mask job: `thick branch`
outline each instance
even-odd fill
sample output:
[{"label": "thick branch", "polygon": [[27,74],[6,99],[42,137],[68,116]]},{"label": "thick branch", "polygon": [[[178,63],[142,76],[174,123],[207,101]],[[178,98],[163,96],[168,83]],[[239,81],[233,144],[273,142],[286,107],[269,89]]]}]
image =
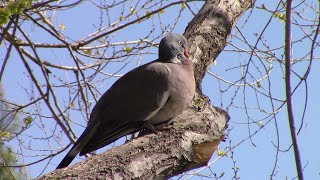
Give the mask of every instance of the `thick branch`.
[{"label": "thick branch", "polygon": [[222,51],[226,44],[226,39],[235,23],[242,13],[248,9],[255,2],[252,0],[242,0],[244,1],[232,0],[228,1],[208,0],[199,12],[189,24],[186,30],[185,35],[189,41],[191,46],[191,57],[195,65],[195,72],[197,87],[197,94],[192,104],[185,112],[175,119],[173,126],[170,131],[161,132],[144,136],[131,141],[121,146],[116,147],[104,153],[92,157],[82,162],[69,167],[65,169],[57,170],[39,179],[135,179],[165,179],[187,171],[191,169],[206,165],[214,151],[223,137],[223,133],[226,128],[229,117],[224,111],[212,107],[208,98],[204,97],[201,90],[201,82],[210,64],[218,55]]},{"label": "thick branch", "polygon": [[212,1],[207,1],[198,13],[188,25],[186,29],[185,35],[191,45],[190,55],[191,53],[193,60],[195,64],[195,74],[197,86],[197,92],[201,95],[201,84],[209,66],[216,58],[224,48],[226,44],[227,37],[231,32],[232,27],[233,27],[238,19],[246,10],[252,6],[255,0],[242,0],[244,1],[236,0],[224,1],[214,0],[210,0]]},{"label": "thick branch", "polygon": [[57,170],[39,179],[42,179],[123,179],[165,179],[188,170],[206,165],[214,151],[223,137],[223,133],[226,126],[228,115],[224,112],[218,109],[213,108],[208,104],[204,104],[204,108],[200,110],[195,106],[189,108],[181,115],[176,119],[174,124],[170,130],[144,136],[133,140],[121,146],[116,147],[102,154],[91,157],[84,161],[69,167],[65,169]]}]

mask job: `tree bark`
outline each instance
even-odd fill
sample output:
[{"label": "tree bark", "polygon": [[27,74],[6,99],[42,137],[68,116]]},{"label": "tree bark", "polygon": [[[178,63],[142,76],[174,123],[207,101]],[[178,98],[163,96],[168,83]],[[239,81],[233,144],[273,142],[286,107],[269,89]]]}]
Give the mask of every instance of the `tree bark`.
[{"label": "tree bark", "polygon": [[191,46],[190,57],[194,63],[195,76],[197,88],[195,98],[188,108],[179,116],[175,120],[170,130],[143,136],[130,141],[123,145],[111,149],[101,154],[88,158],[84,161],[63,169],[57,170],[41,177],[38,179],[166,179],[189,170],[206,165],[219,144],[224,138],[224,130],[226,129],[229,118],[228,114],[222,110],[211,106],[210,101],[207,97],[202,94],[201,83],[204,76],[210,64],[218,55],[222,51],[226,44],[226,40],[237,20],[243,13],[252,6],[255,0],[207,0],[199,12],[188,25],[184,34]]}]

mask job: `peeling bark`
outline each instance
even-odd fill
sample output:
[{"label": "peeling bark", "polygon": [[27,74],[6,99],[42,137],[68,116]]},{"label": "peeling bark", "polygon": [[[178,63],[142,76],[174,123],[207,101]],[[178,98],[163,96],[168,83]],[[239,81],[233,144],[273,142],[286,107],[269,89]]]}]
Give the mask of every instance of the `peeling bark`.
[{"label": "peeling bark", "polygon": [[76,164],[67,168],[54,171],[38,179],[166,179],[189,170],[206,165],[220,142],[224,137],[224,131],[227,127],[229,117],[227,113],[220,109],[212,107],[208,98],[202,94],[201,85],[202,80],[210,64],[218,55],[222,51],[226,44],[226,40],[237,20],[247,9],[251,7],[255,0],[208,0],[199,12],[188,25],[184,34],[191,46],[190,52],[194,65],[197,89],[196,95],[192,104],[179,116],[175,120],[170,130],[143,136],[135,139],[123,145],[111,149],[99,155],[88,158],[84,161]]}]

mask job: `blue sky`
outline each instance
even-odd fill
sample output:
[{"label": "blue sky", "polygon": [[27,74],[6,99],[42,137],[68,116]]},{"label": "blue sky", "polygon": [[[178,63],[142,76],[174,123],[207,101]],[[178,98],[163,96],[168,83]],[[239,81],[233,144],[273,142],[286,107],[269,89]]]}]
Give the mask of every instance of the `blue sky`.
[{"label": "blue sky", "polygon": [[[278,152],[277,162],[274,179],[292,179],[296,175],[292,148],[290,148],[291,142],[286,109],[284,104],[274,118],[264,118],[272,111],[270,99],[256,93],[256,89],[265,93],[270,93],[274,97],[285,100],[284,67],[279,62],[273,61],[269,79],[266,78],[260,81],[261,87],[257,89],[257,84],[250,87],[237,86],[228,88],[228,84],[219,80],[208,73],[202,83],[204,94],[209,96],[213,105],[227,110],[231,117],[228,130],[228,139],[220,145],[220,150],[227,151],[233,146],[233,157],[239,170],[237,176],[243,179],[269,179],[274,166],[277,152]],[[315,138],[320,136],[320,132],[316,129],[319,125],[319,102],[317,94],[320,90],[320,85],[317,81],[319,76],[319,63],[317,58],[313,63],[311,72],[307,80],[308,88],[308,105],[301,132],[298,137],[302,159],[302,164],[305,168],[305,179],[318,179],[320,171],[320,158],[317,154],[319,146]],[[236,45],[249,52],[250,47],[244,43],[238,30],[234,28],[232,34],[238,37],[230,36],[228,40],[228,45],[216,60],[216,64],[211,65],[210,71],[225,80],[233,82],[240,79],[243,69],[235,67],[248,63],[250,56],[246,53],[234,52]],[[99,21],[100,12],[95,10],[94,6],[83,3],[78,8],[57,12],[55,23],[62,24],[67,27],[63,32],[73,39],[78,39],[95,30],[95,26]],[[14,102],[25,103],[29,101],[28,97],[23,93],[22,87],[32,87],[31,83],[25,75],[23,65],[16,59],[17,55],[13,54],[3,78],[3,85],[6,91],[6,98]],[[161,28],[156,17],[142,25],[135,25],[115,33],[113,38],[113,42],[134,40],[149,33],[152,25],[157,24],[155,32],[159,32],[166,25],[172,25],[181,5],[177,5],[165,11],[160,17],[165,22]],[[257,37],[262,31],[272,14],[264,10],[256,8],[247,12],[242,16],[237,25],[246,40],[252,47],[256,43]],[[281,47],[284,43],[284,22],[274,17],[262,37],[262,41],[258,43],[258,49],[266,50]],[[224,173],[223,179],[232,179],[234,175],[232,168],[233,162],[230,151],[227,157],[222,157],[210,166],[210,169],[218,175]],[[302,84],[293,95],[293,106],[295,114],[297,128],[300,127],[303,107],[304,107],[306,89]],[[75,65],[69,60],[71,55],[61,50],[44,50],[39,53],[46,59],[65,65]],[[253,56],[248,71],[256,79],[262,78],[265,73],[264,66],[270,67],[270,63]],[[129,59],[129,64],[120,73],[120,75],[142,63],[143,64],[156,58],[157,48],[150,48],[145,51],[155,53],[140,57],[133,57]],[[304,40],[293,45],[293,59],[299,59],[310,52],[311,41]],[[24,26],[34,41],[45,42],[56,42],[45,33],[39,31],[27,22]],[[188,23],[194,17],[186,8],[173,31],[183,33]],[[41,173],[46,162],[27,167],[30,177],[36,177]],[[102,94],[117,78],[102,79],[96,84]],[[42,125],[38,120],[24,135],[39,137],[42,136],[38,130]],[[44,171],[46,173],[52,171],[66,153],[65,152],[53,158],[50,164]],[[304,73],[309,61],[302,61],[293,65],[293,69],[300,74]],[[297,40],[305,35],[298,26],[293,26],[292,39]],[[82,114],[74,113],[69,116],[71,120],[85,126]],[[262,2],[270,10],[274,10],[278,2],[273,1],[268,2],[258,1],[256,6],[262,7]],[[113,63],[104,71],[111,73],[115,72],[123,64]],[[73,77],[71,72],[56,71],[57,75],[66,79]],[[283,59],[283,48],[273,51],[275,55],[272,59]],[[43,125],[52,129],[55,125],[54,121],[44,118]],[[317,18],[312,10],[306,11],[302,14],[312,20]],[[33,141],[31,146],[36,149],[47,148],[45,144]],[[293,87],[299,82],[299,78],[293,75],[292,83]],[[24,162],[35,161],[38,157],[25,157]],[[196,5],[192,3],[188,4],[195,10],[201,7],[201,2]],[[110,12],[111,17],[117,18],[119,9]],[[82,126],[76,126],[76,132],[79,136],[83,130]],[[68,95],[67,91],[61,89],[57,92],[62,96]],[[208,168],[200,172],[207,175],[211,173]],[[40,74],[40,70],[34,66],[34,74]],[[315,49],[315,57],[319,57],[319,49]],[[282,103],[274,101],[275,109]],[[254,81],[248,74],[247,83]],[[4,47],[0,51],[1,59],[5,51]],[[263,57],[268,53],[257,52]],[[279,152],[275,146],[279,140]],[[64,146],[69,142],[64,137]],[[198,175],[190,179],[201,179]],[[259,131],[249,139],[247,138],[255,132]],[[243,109],[246,104],[248,112]],[[303,28],[307,32],[312,29]],[[117,144],[124,143],[121,139]],[[311,23],[300,20],[301,23]],[[48,111],[43,107],[42,112]],[[27,141],[29,137],[22,137]],[[212,159],[218,158],[215,154]],[[27,152],[31,156],[33,152]],[[59,83],[58,79],[53,81]],[[63,104],[67,102],[59,101]]]}]

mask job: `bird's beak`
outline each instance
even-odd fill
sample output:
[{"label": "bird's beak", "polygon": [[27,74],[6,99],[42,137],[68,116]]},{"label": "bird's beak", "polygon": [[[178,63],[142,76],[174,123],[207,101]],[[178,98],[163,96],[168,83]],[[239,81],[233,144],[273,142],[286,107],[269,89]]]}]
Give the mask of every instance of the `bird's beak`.
[{"label": "bird's beak", "polygon": [[184,50],[184,54],[189,60],[189,56],[190,56],[188,51],[185,49]]}]

